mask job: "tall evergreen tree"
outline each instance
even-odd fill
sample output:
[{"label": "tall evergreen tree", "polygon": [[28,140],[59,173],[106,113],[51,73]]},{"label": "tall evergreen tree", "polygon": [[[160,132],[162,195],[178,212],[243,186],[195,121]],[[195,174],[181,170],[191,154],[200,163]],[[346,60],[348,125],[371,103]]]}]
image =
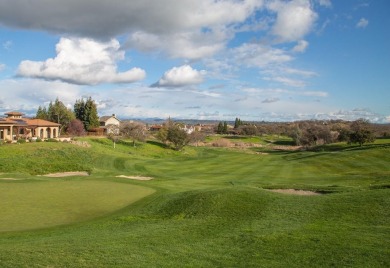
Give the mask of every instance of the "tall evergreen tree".
[{"label": "tall evergreen tree", "polygon": [[39,107],[36,114],[35,118],[39,119],[48,120],[48,114],[46,108],[47,107],[43,107],[43,109],[40,105]]},{"label": "tall evergreen tree", "polygon": [[223,133],[226,134],[228,133],[228,128],[227,123],[228,122],[224,121],[223,126]]},{"label": "tall evergreen tree", "polygon": [[74,111],[76,118],[83,122],[84,128],[87,130],[94,128],[99,127],[99,119],[97,111],[97,107],[94,101],[90,96],[85,102],[84,99],[76,100],[76,102],[74,105]]}]

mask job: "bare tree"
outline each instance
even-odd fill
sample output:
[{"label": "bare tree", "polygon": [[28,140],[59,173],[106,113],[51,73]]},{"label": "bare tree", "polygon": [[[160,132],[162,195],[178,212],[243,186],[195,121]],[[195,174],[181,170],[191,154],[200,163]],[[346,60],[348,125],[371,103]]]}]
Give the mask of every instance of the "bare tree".
[{"label": "bare tree", "polygon": [[146,127],[143,123],[137,122],[130,122],[128,123],[123,123],[120,128],[120,133],[123,137],[132,139],[133,141],[133,145],[135,148],[136,144],[135,141],[143,141],[145,140],[147,136]]}]

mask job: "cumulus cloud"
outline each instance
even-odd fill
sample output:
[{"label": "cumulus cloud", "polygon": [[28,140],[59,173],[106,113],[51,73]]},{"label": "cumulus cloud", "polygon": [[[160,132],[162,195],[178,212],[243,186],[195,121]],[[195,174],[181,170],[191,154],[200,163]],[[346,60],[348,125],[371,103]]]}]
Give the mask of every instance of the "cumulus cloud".
[{"label": "cumulus cloud", "polygon": [[145,71],[139,68],[133,68],[124,72],[117,72],[117,67],[116,62],[124,59],[124,51],[120,51],[120,45],[118,41],[114,39],[108,42],[98,42],[91,39],[83,38],[61,38],[59,42],[56,46],[56,52],[57,54],[55,58],[50,58],[45,61],[32,61],[26,60],[21,62],[18,71],[19,76],[47,79],[48,80],[59,80],[77,84],[123,83],[130,83],[144,79],[145,75]]},{"label": "cumulus cloud", "polygon": [[356,25],[357,28],[366,28],[368,26],[369,22],[367,19],[363,18],[361,18]]},{"label": "cumulus cloud", "polygon": [[310,32],[318,16],[312,9],[311,4],[309,0],[297,0],[286,2],[276,0],[271,2],[268,6],[269,9],[277,13],[276,21],[272,29],[272,33],[278,38],[280,42],[290,42],[300,40],[307,34]]},{"label": "cumulus cloud", "polygon": [[154,34],[138,31],[130,35],[126,45],[131,48],[146,52],[155,51],[162,52],[172,58],[183,58],[193,60],[201,59],[205,57],[209,57],[220,51],[224,48],[226,40],[228,40],[229,31],[222,30],[214,30],[210,32],[195,31],[160,34]]},{"label": "cumulus cloud", "polygon": [[26,9],[26,0],[15,0],[11,1],[0,1],[0,23],[7,26],[29,29],[35,29],[63,33],[67,33],[98,38],[111,38],[117,35],[140,30],[150,33],[164,33],[204,27],[211,27],[242,22],[256,10],[263,6],[263,0],[248,0],[242,1],[228,0],[224,1],[204,0],[195,1],[191,0],[162,0],[158,1],[148,0],[117,0],[113,2],[102,0],[65,1],[59,0],[37,0]]},{"label": "cumulus cloud", "polygon": [[197,84],[203,82],[204,77],[207,72],[203,70],[199,71],[195,69],[188,65],[184,65],[179,67],[175,67],[165,72],[161,79],[156,83],[151,86],[156,87],[178,87]]}]

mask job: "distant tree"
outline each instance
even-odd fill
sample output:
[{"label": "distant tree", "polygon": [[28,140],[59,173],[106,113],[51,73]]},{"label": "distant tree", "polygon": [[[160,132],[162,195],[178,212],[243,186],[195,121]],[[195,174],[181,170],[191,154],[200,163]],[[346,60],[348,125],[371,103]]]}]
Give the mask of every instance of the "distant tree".
[{"label": "distant tree", "polygon": [[65,129],[68,125],[75,117],[74,113],[63,104],[64,103],[57,98],[56,98],[55,102],[50,102],[47,111],[47,120],[60,124],[60,133],[63,133]]},{"label": "distant tree", "polygon": [[162,126],[158,132],[156,136],[157,139],[161,141],[165,144],[167,144],[168,140],[168,129],[173,126],[174,126],[174,122],[172,121],[170,117],[162,124]]},{"label": "distant tree", "polygon": [[43,108],[40,106],[39,105],[35,118],[39,119],[48,120],[49,120],[48,115],[48,111],[47,113],[46,107],[43,107]]},{"label": "distant tree", "polygon": [[84,128],[87,130],[94,128],[99,127],[99,120],[96,103],[95,102],[90,96],[87,100],[81,99],[76,101],[74,105],[74,113],[77,119],[78,119],[83,122]]},{"label": "distant tree", "polygon": [[78,119],[73,119],[68,125],[67,129],[67,133],[72,136],[82,136],[86,135],[86,131],[85,131],[83,123]]},{"label": "distant tree", "polygon": [[223,123],[221,122],[219,122],[217,126],[217,128],[216,133],[219,134],[223,134]]},{"label": "distant tree", "polygon": [[143,141],[145,140],[147,136],[146,131],[146,126],[143,124],[138,122],[134,122],[130,123],[131,122],[127,123],[123,123],[120,128],[120,133],[123,137],[127,138],[131,138],[133,141],[133,145],[135,148],[136,144],[135,141]]},{"label": "distant tree", "polygon": [[243,125],[239,127],[240,133],[243,135],[254,136],[258,134],[258,131],[256,126],[254,125]]},{"label": "distant tree", "polygon": [[243,121],[242,123],[241,119],[237,118],[235,120],[234,128],[237,129],[242,125],[243,125]]},{"label": "distant tree", "polygon": [[364,119],[360,119],[355,121],[351,124],[351,131],[349,135],[349,143],[357,143],[361,146],[365,143],[372,142],[376,139],[375,138],[372,132],[369,128],[369,121]]},{"label": "distant tree", "polygon": [[191,143],[195,143],[197,147],[198,145],[198,143],[205,140],[206,136],[207,135],[199,131],[196,130],[194,131],[190,134],[189,135],[189,140]]},{"label": "distant tree", "polygon": [[223,126],[223,134],[227,134],[228,132],[228,126],[226,121],[224,121]]},{"label": "distant tree", "polygon": [[167,140],[173,144],[176,151],[177,150],[181,150],[184,146],[188,144],[189,141],[188,134],[178,126],[174,125],[175,126],[170,126],[168,129],[167,136]]}]

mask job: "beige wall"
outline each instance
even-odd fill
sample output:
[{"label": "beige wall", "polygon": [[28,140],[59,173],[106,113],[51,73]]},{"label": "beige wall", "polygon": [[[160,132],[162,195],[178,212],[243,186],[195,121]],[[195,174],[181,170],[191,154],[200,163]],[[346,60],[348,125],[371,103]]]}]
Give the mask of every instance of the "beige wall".
[{"label": "beige wall", "polygon": [[120,121],[117,119],[113,117],[109,118],[105,123],[106,127],[108,125],[115,125],[119,126],[120,125]]},{"label": "beige wall", "polygon": [[[32,131],[28,134],[22,134],[30,138],[31,137],[38,137],[42,139],[53,138],[58,138],[59,136],[59,127],[37,127],[36,129]],[[17,135],[17,128],[10,126],[0,126],[0,139],[3,140],[13,140],[13,135]]]}]

